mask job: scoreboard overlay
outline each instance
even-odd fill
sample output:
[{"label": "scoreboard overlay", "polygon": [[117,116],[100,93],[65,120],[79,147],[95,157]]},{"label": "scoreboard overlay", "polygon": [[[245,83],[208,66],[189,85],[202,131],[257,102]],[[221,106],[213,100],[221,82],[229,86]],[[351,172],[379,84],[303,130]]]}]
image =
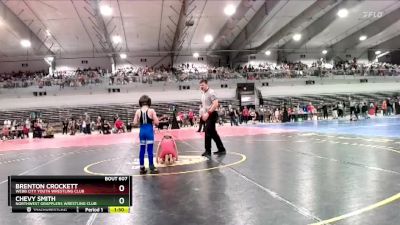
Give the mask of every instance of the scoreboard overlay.
[{"label": "scoreboard overlay", "polygon": [[131,176],[8,176],[8,204],[12,209],[12,213],[129,213],[130,206],[132,206],[132,198],[131,194],[132,180]]}]

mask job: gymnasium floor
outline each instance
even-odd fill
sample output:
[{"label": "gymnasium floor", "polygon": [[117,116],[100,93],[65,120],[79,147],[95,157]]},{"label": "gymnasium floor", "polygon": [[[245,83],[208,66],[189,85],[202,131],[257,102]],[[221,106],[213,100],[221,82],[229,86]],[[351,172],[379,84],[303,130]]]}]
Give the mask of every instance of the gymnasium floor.
[{"label": "gymnasium floor", "polygon": [[[0,142],[0,199],[0,224],[48,224],[55,225],[78,224],[136,224],[141,225],[164,224],[226,224],[230,225],[255,224],[293,225],[298,224],[395,225],[400,224],[400,118],[387,118],[353,122],[339,121],[308,122],[289,124],[250,125],[238,127],[223,126],[218,128],[229,154],[222,157],[213,157],[210,162],[199,156],[203,150],[203,134],[196,133],[193,129],[167,131],[177,138],[182,162],[177,166],[165,168],[160,167],[160,176],[138,176],[138,156],[137,133],[104,136],[100,135],[66,137],[58,137],[52,140],[25,140]],[[130,214],[11,214],[7,204],[7,175],[92,175],[101,175],[108,174],[133,175],[133,206]]]}]

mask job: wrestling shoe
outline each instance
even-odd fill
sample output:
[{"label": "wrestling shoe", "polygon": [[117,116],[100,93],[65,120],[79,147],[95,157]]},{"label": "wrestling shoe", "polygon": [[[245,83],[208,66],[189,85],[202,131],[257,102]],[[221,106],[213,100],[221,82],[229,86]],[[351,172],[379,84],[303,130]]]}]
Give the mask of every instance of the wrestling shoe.
[{"label": "wrestling shoe", "polygon": [[158,174],[159,173],[157,168],[153,166],[153,167],[150,168],[150,174]]},{"label": "wrestling shoe", "polygon": [[140,174],[142,175],[147,173],[147,171],[144,166],[142,167],[140,167]]}]

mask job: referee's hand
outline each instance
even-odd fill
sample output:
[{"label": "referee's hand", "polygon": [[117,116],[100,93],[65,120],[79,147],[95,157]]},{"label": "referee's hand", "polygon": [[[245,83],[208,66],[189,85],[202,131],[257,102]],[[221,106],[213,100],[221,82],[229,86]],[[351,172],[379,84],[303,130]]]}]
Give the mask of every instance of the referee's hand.
[{"label": "referee's hand", "polygon": [[207,121],[207,120],[209,116],[209,114],[208,113],[204,113],[203,115],[202,113],[202,119],[203,121]]}]

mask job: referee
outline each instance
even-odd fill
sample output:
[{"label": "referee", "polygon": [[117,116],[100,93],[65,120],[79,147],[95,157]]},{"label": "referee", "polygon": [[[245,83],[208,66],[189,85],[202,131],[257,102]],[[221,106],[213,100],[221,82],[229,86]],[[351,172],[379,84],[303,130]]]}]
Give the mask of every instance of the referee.
[{"label": "referee", "polygon": [[208,82],[204,79],[200,81],[200,88],[203,94],[201,99],[202,105],[202,109],[206,112],[201,115],[203,121],[206,121],[205,136],[205,151],[201,156],[211,157],[211,140],[214,140],[218,149],[214,154],[219,155],[223,155],[227,153],[220,138],[216,130],[216,123],[218,119],[218,115],[217,111],[216,111],[219,105],[218,100],[214,91],[208,87]]}]

